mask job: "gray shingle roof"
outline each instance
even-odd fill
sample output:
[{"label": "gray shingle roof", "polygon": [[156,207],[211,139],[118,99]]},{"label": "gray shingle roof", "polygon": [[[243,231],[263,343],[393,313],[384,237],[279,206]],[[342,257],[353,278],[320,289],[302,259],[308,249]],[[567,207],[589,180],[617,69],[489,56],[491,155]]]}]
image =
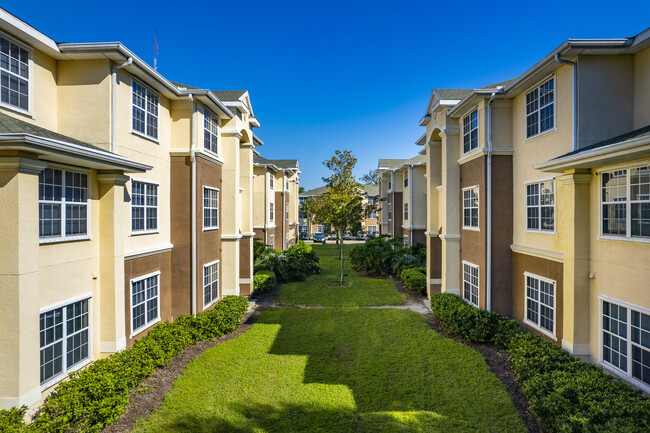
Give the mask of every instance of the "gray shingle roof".
[{"label": "gray shingle roof", "polygon": [[374,196],[378,195],[379,191],[379,185],[368,184],[363,186],[363,190],[366,194],[370,196]]},{"label": "gray shingle roof", "polygon": [[256,164],[273,164],[269,160],[257,154],[254,154],[253,157],[253,162]]},{"label": "gray shingle roof", "polygon": [[269,161],[271,161],[271,162],[280,168],[285,169],[294,169],[298,168],[298,160],[294,159],[274,159]]},{"label": "gray shingle roof", "polygon": [[110,153],[106,150],[82,141],[72,138],[29,123],[0,112],[0,134],[12,133],[23,134],[28,134],[49,139],[55,140],[78,145],[93,149],[100,150]]},{"label": "gray shingle roof", "polygon": [[385,168],[397,168],[401,166],[406,160],[404,159],[379,159],[378,167]]},{"label": "gray shingle roof", "polygon": [[622,142],[644,135],[650,135],[650,125],[634,130],[628,132],[594,144],[587,146],[581,148],[571,152],[567,153],[556,158],[553,160],[582,153],[588,151]]},{"label": "gray shingle roof", "polygon": [[501,82],[489,85],[482,87],[484,89],[496,88],[500,87],[504,87],[510,84],[516,80],[516,78],[511,79],[507,80]]},{"label": "gray shingle roof", "polygon": [[220,100],[227,101],[238,101],[242,95],[246,94],[246,90],[211,90]]},{"label": "gray shingle roof", "polygon": [[304,192],[299,194],[301,196],[317,196],[322,194],[327,191],[327,186],[320,186],[322,187],[315,188]]},{"label": "gray shingle roof", "polygon": [[434,89],[434,91],[444,99],[455,99],[462,100],[473,91],[469,89]]},{"label": "gray shingle roof", "polygon": [[426,155],[418,154],[418,155],[405,161],[405,163],[409,163],[413,164],[424,163],[426,162]]}]

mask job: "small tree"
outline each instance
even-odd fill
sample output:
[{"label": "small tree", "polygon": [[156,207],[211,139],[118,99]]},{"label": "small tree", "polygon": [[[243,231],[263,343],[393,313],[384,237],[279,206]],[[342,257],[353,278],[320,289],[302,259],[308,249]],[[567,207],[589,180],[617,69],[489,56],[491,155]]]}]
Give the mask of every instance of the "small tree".
[{"label": "small tree", "polygon": [[364,174],[359,178],[362,183],[369,185],[378,185],[379,182],[378,171],[377,169],[371,169],[367,172],[369,173]]},{"label": "small tree", "polygon": [[352,171],[357,161],[350,151],[342,151],[336,150],[335,155],[322,163],[333,173],[328,177],[323,179],[327,187],[327,191],[321,195],[310,199],[307,207],[309,212],[317,223],[330,225],[337,234],[339,241],[339,254],[341,263],[340,282],[341,286],[344,281],[343,235],[349,230],[360,226],[364,213],[364,208],[361,197],[362,185],[355,180]]}]

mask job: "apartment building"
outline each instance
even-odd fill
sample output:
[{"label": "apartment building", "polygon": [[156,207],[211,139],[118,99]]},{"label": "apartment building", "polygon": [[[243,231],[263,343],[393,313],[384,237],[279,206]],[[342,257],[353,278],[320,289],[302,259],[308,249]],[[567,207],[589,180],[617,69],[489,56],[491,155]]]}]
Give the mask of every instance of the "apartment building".
[{"label": "apartment building", "polygon": [[306,200],[320,195],[327,191],[327,186],[322,186],[317,188],[316,188],[299,193],[299,208],[300,206],[299,215],[299,233],[306,233],[308,238],[312,237],[314,233],[325,233],[327,228],[323,225],[316,224],[308,214],[302,211],[302,206]]},{"label": "apartment building", "polygon": [[479,89],[435,89],[420,124],[427,130],[417,144],[425,146],[427,161],[427,239],[429,292],[454,292],[474,305],[513,316],[532,332],[563,347],[571,353],[599,364],[646,391],[650,391],[650,327],[650,215],[650,29],[632,38],[591,40],[569,39],[519,77]]},{"label": "apartment building", "polygon": [[381,234],[403,237],[405,247],[409,247],[419,243],[425,244],[426,240],[425,236],[427,212],[426,202],[427,186],[425,178],[426,170],[426,158],[423,153],[409,159],[380,159],[378,165],[379,190],[378,195],[380,201],[379,222]]},{"label": "apartment building", "polygon": [[362,200],[363,206],[370,210],[367,214],[362,223],[362,228],[365,233],[373,235],[377,235],[379,232],[378,220],[379,198],[378,200],[379,189],[378,185],[364,185],[363,187]]},{"label": "apartment building", "polygon": [[264,159],[257,152],[254,156],[254,201],[253,212],[255,237],[266,244],[278,250],[287,249],[298,241],[299,202],[298,197],[300,171],[298,161],[294,160]]},{"label": "apartment building", "polygon": [[252,162],[255,145],[252,129],[258,126],[247,91],[221,92],[194,88],[169,81],[120,43],[59,43],[0,8],[0,219],[4,229],[0,237],[0,279],[2,350],[0,360],[5,373],[0,378],[0,408],[37,404],[46,391],[69,374],[95,360],[130,346],[156,323],[209,308],[224,295],[249,293],[252,279]]}]

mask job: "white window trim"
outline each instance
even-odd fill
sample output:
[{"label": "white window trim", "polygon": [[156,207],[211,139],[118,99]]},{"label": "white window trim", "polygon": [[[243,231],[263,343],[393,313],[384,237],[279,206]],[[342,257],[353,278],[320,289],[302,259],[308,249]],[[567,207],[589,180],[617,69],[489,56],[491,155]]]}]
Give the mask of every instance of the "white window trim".
[{"label": "white window trim", "polygon": [[[150,328],[161,321],[160,312],[161,285],[161,281],[160,277],[161,273],[159,270],[154,272],[131,279],[129,285],[129,319],[131,332],[129,338],[131,339],[146,330]],[[133,292],[133,283],[155,276],[158,276],[158,284],[157,307],[157,318],[150,322],[146,322],[141,328],[133,329]],[[145,320],[146,318],[146,306],[145,308]],[[145,307],[146,305],[146,295],[145,297]],[[146,286],[145,288],[145,295],[146,293]]]},{"label": "white window trim", "polygon": [[222,125],[221,124],[221,119],[208,108],[203,106],[202,109],[202,113],[204,117],[203,122],[203,130],[205,134],[205,121],[206,113],[216,121],[217,127],[217,132],[216,136],[217,144],[217,148],[218,152],[213,152],[211,148],[207,149],[205,146],[205,139],[203,136],[203,141],[202,150],[207,152],[208,154],[216,156],[219,159],[221,159],[221,151],[222,147],[221,132]]},{"label": "white window trim", "polygon": [[[555,177],[550,177],[541,179],[528,181],[524,181],[524,193],[525,197],[524,204],[526,211],[524,215],[525,220],[524,225],[526,228],[526,232],[533,233],[549,235],[557,235],[557,200],[558,196],[557,191],[557,183]],[[528,206],[526,201],[527,195],[527,186],[531,184],[541,183],[546,182],[551,182],[551,180],[554,184],[554,202],[553,206],[554,210],[554,231],[546,231],[540,230],[528,229],[527,216],[527,210]],[[540,221],[540,228],[541,226],[541,220]]]},{"label": "white window trim", "polygon": [[603,295],[598,295],[599,305],[598,320],[599,342],[598,359],[599,363],[604,368],[645,391],[646,393],[650,393],[650,385],[647,384],[633,377],[631,373],[632,363],[632,359],[629,339],[631,335],[631,322],[630,315],[628,311],[627,332],[628,338],[626,339],[628,343],[628,372],[624,372],[616,367],[604,361],[603,346],[603,327],[602,323],[603,311],[603,301],[609,302],[628,309],[633,309],[646,315],[650,315],[650,309]]},{"label": "white window trim", "polygon": [[270,248],[275,249],[274,240],[274,235],[271,234],[269,238],[269,244]]},{"label": "white window trim", "polygon": [[[467,155],[472,152],[480,148],[479,137],[479,130],[480,120],[478,114],[478,105],[469,111],[466,115],[462,117],[460,128],[462,133],[460,142],[461,146],[462,154]],[[471,133],[476,129],[477,139],[477,145],[475,148],[471,148],[467,151],[464,150],[464,139],[466,135],[470,135],[470,147],[471,145]],[[464,131],[464,127],[465,119],[471,116],[474,112],[476,110],[477,127],[470,129],[467,134]]]},{"label": "white window trim", "polygon": [[602,183],[602,174],[615,171],[626,170],[626,197],[628,198],[625,203],[627,204],[631,203],[630,196],[630,184],[629,180],[630,176],[630,171],[636,168],[650,166],[650,159],[632,164],[616,165],[615,168],[610,167],[598,169],[596,172],[598,176],[598,216],[599,234],[597,238],[599,240],[609,240],[627,242],[646,243],[650,243],[650,237],[633,237],[630,235],[631,231],[631,212],[629,212],[629,207],[626,207],[626,232],[625,236],[620,236],[609,234],[603,234],[602,229],[603,216]]},{"label": "white window trim", "polygon": [[[220,217],[219,212],[220,214],[220,189],[218,188],[206,186],[204,184],[203,189],[204,195],[206,189],[209,190],[217,191],[217,211],[218,215],[217,218],[217,225],[213,226],[205,227],[205,217],[203,211],[202,214],[202,220],[203,218],[202,229],[204,231],[210,231],[219,229]],[[205,210],[205,206],[203,205],[201,210],[204,211]],[[214,209],[213,207],[209,209]]]},{"label": "white window trim", "polygon": [[[158,212],[160,209],[160,196],[161,198],[160,190],[161,190],[159,182],[152,180],[146,180],[138,178],[130,178],[130,188],[129,194],[131,195],[131,199],[129,209],[129,236],[135,236],[153,234],[160,233],[160,214],[161,213],[157,212],[157,228],[153,230],[146,230],[133,231],[132,216],[132,210],[133,204],[132,198],[133,182],[137,182],[147,184],[152,184],[157,186],[157,203],[156,208]],[[145,206],[145,228],[146,226],[146,204]]]},{"label": "white window trim", "polygon": [[[205,270],[206,268],[215,264],[218,264],[217,269],[217,291],[218,289],[217,297],[207,304],[204,303],[203,308],[205,310],[216,303],[219,299],[221,295],[220,285],[221,281],[220,270],[220,260],[217,260],[210,262],[203,265],[203,278],[205,278]],[[204,300],[205,298],[205,285],[202,285],[203,289],[202,294]]]},{"label": "white window trim", "polygon": [[404,221],[408,221],[409,219],[409,203],[407,202],[406,201],[403,205],[404,217]]},{"label": "white window trim", "polygon": [[[524,323],[557,342],[557,317],[558,319],[557,310],[557,301],[558,297],[557,292],[557,281],[535,274],[528,272],[524,272],[524,288],[523,286],[524,294],[523,299],[524,307],[523,311]],[[527,301],[528,297],[527,294],[526,277],[530,277],[552,284],[554,288],[553,299],[554,297],[553,314],[553,333],[535,323],[527,319]],[[536,302],[541,305],[540,301]],[[538,315],[542,313],[538,311]]]},{"label": "white window trim", "polygon": [[[480,187],[478,184],[471,186],[462,188],[461,190],[463,205],[461,211],[461,215],[463,226],[462,225],[463,230],[476,231],[480,232],[480,214],[481,216],[480,207]],[[477,222],[478,226],[474,227],[474,226],[465,226],[464,212],[465,208],[464,201],[464,191],[473,189],[477,188],[478,197],[479,199],[479,203],[477,207]]]},{"label": "white window trim", "polygon": [[[481,292],[480,285],[480,266],[476,264],[463,260],[462,265],[461,271],[463,276],[461,280],[462,285],[461,288],[461,299],[465,300],[469,304],[477,308],[479,308]],[[464,265],[467,265],[473,268],[477,269],[477,273],[478,283],[476,287],[477,289],[477,295],[478,303],[474,304],[471,300],[471,293],[470,295],[470,299],[466,299],[464,296],[464,287],[465,279]]]},{"label": "white window trim", "polygon": [[[61,236],[57,237],[39,238],[39,245],[76,241],[85,240],[92,240],[92,210],[91,206],[92,200],[92,183],[91,170],[82,168],[73,168],[68,166],[56,164],[48,164],[47,168],[60,170],[63,172],[74,172],[88,175],[87,176],[87,199],[86,203],[87,207],[87,235],[75,235],[65,236],[65,201],[62,201],[61,218],[62,225],[61,232]],[[62,178],[63,179],[62,188],[65,188],[65,176],[63,173]],[[40,198],[37,202],[40,203]]]},{"label": "white window trim", "polygon": [[272,203],[269,203],[269,220],[270,222],[274,222],[275,221],[274,216],[275,218],[275,213],[276,211],[274,202],[270,202]]},{"label": "white window trim", "polygon": [[[557,131],[558,118],[557,117],[557,78],[555,74],[552,74],[540,80],[534,85],[529,87],[526,91],[523,92],[524,99],[523,102],[524,108],[523,106],[524,114],[523,118],[524,136],[524,142],[531,140],[544,135],[551,132]],[[535,89],[540,87],[544,83],[550,80],[550,79],[554,79],[554,84],[553,93],[554,91],[553,109],[554,127],[543,132],[539,132],[535,135],[527,136],[527,124],[526,101],[526,95]]]},{"label": "white window trim", "polygon": [[[161,130],[160,125],[161,102],[160,93],[152,89],[150,86],[146,85],[141,81],[131,77],[130,84],[130,119],[129,129],[131,134],[136,135],[140,137],[160,145],[160,135]],[[153,137],[139,131],[133,129],[133,82],[137,82],[139,86],[145,88],[149,91],[156,94],[158,97],[158,106],[157,125],[158,137]],[[145,116],[145,132],[146,130],[146,114]]]},{"label": "white window trim", "polygon": [[408,167],[403,173],[403,184],[404,188],[407,188],[408,186],[409,180],[408,169],[409,171]]},{"label": "white window trim", "polygon": [[[80,362],[70,369],[65,369],[59,374],[51,378],[40,385],[41,392],[45,391],[58,383],[68,377],[69,374],[75,371],[82,369],[93,361],[93,349],[92,344],[93,340],[92,336],[93,326],[93,319],[92,296],[91,292],[83,295],[78,296],[50,305],[39,310],[39,319],[41,314],[84,300],[88,300],[88,358],[85,360]],[[66,335],[64,332],[63,343],[63,352],[64,356],[67,356],[67,340]],[[40,376],[40,361],[39,363],[39,378]],[[40,356],[40,343],[39,345],[39,358]],[[40,332],[40,325],[39,327],[39,334]]]},{"label": "white window trim", "polygon": [[27,45],[4,32],[0,31],[0,36],[28,51],[28,93],[28,110],[25,110],[7,103],[0,102],[0,107],[15,112],[28,115],[34,119],[33,111],[34,103],[34,67],[33,56],[34,50],[31,46]]}]

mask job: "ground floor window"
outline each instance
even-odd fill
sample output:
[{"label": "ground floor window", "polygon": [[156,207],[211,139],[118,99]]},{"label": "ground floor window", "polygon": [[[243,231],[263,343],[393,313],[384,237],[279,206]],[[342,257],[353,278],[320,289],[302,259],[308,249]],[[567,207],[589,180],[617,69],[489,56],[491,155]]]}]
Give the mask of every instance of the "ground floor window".
[{"label": "ground floor window", "polygon": [[204,308],[205,308],[217,301],[219,297],[219,260],[211,263],[204,265]]},{"label": "ground floor window", "polygon": [[84,299],[40,314],[40,384],[52,383],[65,377],[65,373],[80,366],[82,362],[89,359],[89,299]]},{"label": "ground floor window", "polygon": [[602,353],[603,363],[627,377],[637,381],[648,390],[650,385],[650,312],[639,308],[619,304],[613,301],[602,300]]},{"label": "ground floor window", "polygon": [[555,339],[555,292],[556,282],[552,280],[536,275],[525,273],[526,317],[525,322]]},{"label": "ground floor window", "polygon": [[274,249],[274,235],[270,235],[269,243],[269,247],[272,249]]},{"label": "ground floor window", "polygon": [[404,248],[408,248],[409,246],[409,236],[404,234],[403,241]]},{"label": "ground floor window", "polygon": [[463,261],[463,299],[475,306],[478,307],[479,301],[479,266]]},{"label": "ground floor window", "polygon": [[160,320],[159,311],[159,282],[160,272],[156,272],[131,280],[131,289],[132,335],[134,335]]},{"label": "ground floor window", "polygon": [[376,225],[369,225],[367,228],[368,235],[369,234],[376,234],[378,231],[378,229]]},{"label": "ground floor window", "polygon": [[299,226],[299,232],[302,233],[307,233],[308,231],[308,226],[304,226],[303,225]]},{"label": "ground floor window", "polygon": [[317,225],[317,229],[316,232],[319,233],[324,233],[325,231],[325,226],[323,225]]}]

